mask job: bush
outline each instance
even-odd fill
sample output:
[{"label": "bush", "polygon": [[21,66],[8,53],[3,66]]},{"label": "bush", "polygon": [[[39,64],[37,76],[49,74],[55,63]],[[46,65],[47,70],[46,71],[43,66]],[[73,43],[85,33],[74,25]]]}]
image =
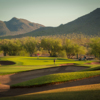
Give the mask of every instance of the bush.
[{"label": "bush", "polygon": [[22,51],[18,51],[20,52],[16,55],[19,56],[29,56],[29,52],[28,54],[25,50],[20,50]]},{"label": "bush", "polygon": [[66,59],[67,55],[65,50],[62,51],[60,51],[57,56],[60,57],[65,57]]}]

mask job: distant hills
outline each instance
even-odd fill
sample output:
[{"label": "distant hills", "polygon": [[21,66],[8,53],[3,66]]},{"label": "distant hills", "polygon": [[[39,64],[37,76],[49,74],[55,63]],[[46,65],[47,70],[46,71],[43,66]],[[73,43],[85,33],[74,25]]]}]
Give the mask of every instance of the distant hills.
[{"label": "distant hills", "polygon": [[[56,27],[46,27],[42,26],[42,28],[39,28],[31,32],[30,32],[23,34],[13,36],[3,37],[1,38],[19,38],[27,36],[45,36],[52,35],[56,35],[60,34],[61,35],[66,34],[70,34],[74,33],[81,34],[79,33],[86,35],[94,35],[92,36],[96,35],[100,35],[100,8],[97,8],[97,9],[93,11],[88,14],[78,18],[77,19],[73,21],[63,25],[62,23],[60,26]],[[15,30],[17,31],[17,28],[15,28],[21,26],[19,25],[14,28],[11,28],[6,22],[4,23],[3,23],[7,32]],[[9,30],[7,30],[8,28],[6,27],[9,27]],[[4,28],[1,29],[4,30]]]},{"label": "distant hills", "polygon": [[19,19],[15,17],[13,18],[12,19],[8,21],[3,21],[5,22],[1,21],[0,22],[0,36],[5,35],[15,35],[22,34],[33,31],[34,30],[38,29],[42,27],[44,27],[44,25],[39,24],[30,22],[27,20],[23,19]]}]

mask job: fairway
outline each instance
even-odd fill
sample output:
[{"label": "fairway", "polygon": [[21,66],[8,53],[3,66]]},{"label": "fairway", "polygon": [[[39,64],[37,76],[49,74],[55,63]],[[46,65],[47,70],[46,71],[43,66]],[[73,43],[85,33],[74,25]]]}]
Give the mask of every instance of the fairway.
[{"label": "fairway", "polygon": [[[34,57],[21,57],[17,56],[19,57],[1,57],[0,60],[3,61],[12,61],[16,63],[13,65],[8,65],[4,66],[6,65],[0,66],[0,75],[10,74],[20,72],[26,71],[39,69],[52,67],[59,66],[62,64],[73,63],[79,63],[79,61],[76,61],[64,58],[49,57],[38,57],[40,58]],[[56,59],[55,65],[54,63],[54,59]],[[82,60],[81,62],[83,62]]]},{"label": "fairway", "polygon": [[70,62],[74,63],[75,61],[64,58],[50,57],[38,57],[40,58],[34,57],[2,57],[4,58],[0,58],[2,60],[6,61],[7,60],[16,62],[16,65],[54,65],[54,59],[56,59],[56,64],[70,63]]}]

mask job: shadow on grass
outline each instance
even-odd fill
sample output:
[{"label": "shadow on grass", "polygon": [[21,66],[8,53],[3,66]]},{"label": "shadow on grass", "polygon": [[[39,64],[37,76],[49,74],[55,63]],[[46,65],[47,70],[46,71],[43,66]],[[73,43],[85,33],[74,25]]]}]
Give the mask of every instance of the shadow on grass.
[{"label": "shadow on grass", "polygon": [[17,64],[15,62],[11,61],[5,61],[1,60],[0,63],[0,65],[12,65]]},{"label": "shadow on grass", "polygon": [[[94,84],[100,83],[100,76],[95,76],[97,77],[93,77],[85,79],[74,81],[67,82],[59,84],[55,84],[42,86],[35,87],[23,88],[13,88],[6,90],[8,91],[0,92],[0,97],[5,97],[14,96],[30,93],[40,92],[45,91],[55,89],[63,88],[75,86],[85,85]],[[61,98],[60,100],[62,100]],[[94,100],[96,100],[95,98]]]},{"label": "shadow on grass", "polygon": [[[100,95],[100,90],[95,90],[91,91],[84,91],[72,92],[68,92],[56,93],[42,94],[35,95],[31,96],[33,95],[27,96],[23,97],[25,96],[21,96],[21,98],[25,98],[25,100],[28,100],[26,99],[31,98],[30,100],[32,100],[33,97],[33,99],[40,100],[100,100],[100,96],[99,93]],[[19,96],[18,98],[20,98]]]},{"label": "shadow on grass", "polygon": [[64,92],[51,93],[39,94],[27,95],[26,97],[25,95],[23,96],[12,97],[8,97],[4,99],[3,98],[0,100],[100,100],[100,90],[92,90],[88,91],[78,91]]}]

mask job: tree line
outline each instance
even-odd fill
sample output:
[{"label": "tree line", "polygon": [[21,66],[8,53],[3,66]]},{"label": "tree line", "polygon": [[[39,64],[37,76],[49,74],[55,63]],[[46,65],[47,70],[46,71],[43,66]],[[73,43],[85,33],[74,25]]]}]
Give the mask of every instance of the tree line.
[{"label": "tree line", "polygon": [[[70,58],[74,56],[76,56],[78,59],[78,55],[94,54],[96,57],[100,58],[100,38],[92,38],[90,39],[86,38],[78,39],[80,38],[75,39],[74,37],[74,39],[62,38],[51,38],[53,37],[39,39],[34,37],[25,37],[27,38],[15,39],[6,39],[0,40],[0,50],[3,51],[4,56],[9,55],[9,56],[13,56],[28,55],[33,56],[33,54],[36,55],[38,53],[43,54],[41,53],[47,52],[52,57],[66,57]],[[78,40],[77,41],[77,42],[74,41]]]}]

